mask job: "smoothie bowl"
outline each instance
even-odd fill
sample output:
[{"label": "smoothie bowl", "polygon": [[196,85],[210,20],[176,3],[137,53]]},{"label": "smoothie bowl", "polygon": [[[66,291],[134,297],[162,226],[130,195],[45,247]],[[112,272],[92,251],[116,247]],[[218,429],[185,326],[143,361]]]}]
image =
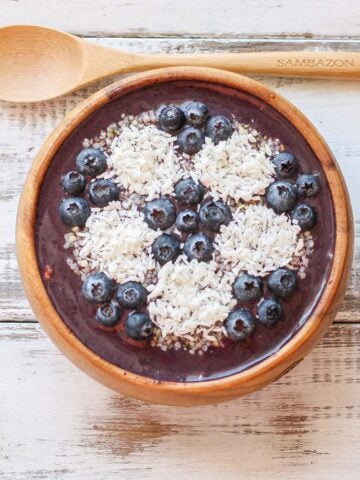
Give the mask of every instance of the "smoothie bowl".
[{"label": "smoothie bowl", "polygon": [[291,104],[267,87],[242,76],[211,69],[189,67],[162,69],[126,78],[100,91],[71,112],[49,137],[31,167],[19,205],[17,229],[17,248],[19,265],[27,296],[40,323],[59,348],[85,372],[116,391],[151,402],[179,405],[195,405],[229,400],[258,389],[281,376],[298,363],[324,334],[336,314],[346,283],[352,259],[353,237],[351,210],[343,178],[326,144],[308,120]]}]

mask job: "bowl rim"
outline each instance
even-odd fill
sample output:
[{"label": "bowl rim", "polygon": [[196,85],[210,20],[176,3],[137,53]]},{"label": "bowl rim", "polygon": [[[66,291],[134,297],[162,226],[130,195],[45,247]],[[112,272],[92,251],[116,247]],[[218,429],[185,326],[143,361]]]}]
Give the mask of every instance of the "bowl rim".
[{"label": "bowl rim", "polygon": [[[153,70],[126,77],[100,90],[83,101],[62,120],[47,138],[32,164],[23,189],[18,208],[16,231],[16,243],[19,268],[25,291],[36,317],[57,346],[76,364],[91,375],[94,370],[99,374],[112,375],[114,382],[126,383],[130,386],[150,389],[154,392],[203,394],[235,388],[248,382],[253,381],[288,361],[289,357],[306,345],[338,303],[344,291],[352,248],[352,215],[346,187],[342,175],[332,154],[322,137],[304,115],[292,104],[272,89],[254,80],[241,75],[220,70],[203,67],[171,67]],[[66,325],[57,312],[46,292],[36,257],[35,224],[37,203],[43,179],[54,155],[62,143],[82,121],[103,105],[129,92],[153,84],[183,80],[201,81],[242,90],[258,98],[282,114],[299,132],[307,142],[320,162],[332,196],[335,220],[335,241],[332,266],[328,282],[311,316],[293,337],[275,352],[244,371],[220,378],[194,382],[159,381],[127,371],[103,359],[83,344]]]}]

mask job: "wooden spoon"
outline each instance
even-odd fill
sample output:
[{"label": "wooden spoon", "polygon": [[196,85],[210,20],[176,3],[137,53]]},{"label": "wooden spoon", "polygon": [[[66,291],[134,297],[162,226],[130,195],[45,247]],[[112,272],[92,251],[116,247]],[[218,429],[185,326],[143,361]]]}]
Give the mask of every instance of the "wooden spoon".
[{"label": "wooden spoon", "polygon": [[0,99],[15,102],[34,102],[52,99],[77,89],[102,78],[116,74],[162,67],[184,65],[214,67],[232,71],[250,74],[337,78],[360,78],[360,52],[273,52],[202,54],[166,54],[146,55],[134,54],[100,46],[60,31],[37,26],[16,25],[0,28]]}]

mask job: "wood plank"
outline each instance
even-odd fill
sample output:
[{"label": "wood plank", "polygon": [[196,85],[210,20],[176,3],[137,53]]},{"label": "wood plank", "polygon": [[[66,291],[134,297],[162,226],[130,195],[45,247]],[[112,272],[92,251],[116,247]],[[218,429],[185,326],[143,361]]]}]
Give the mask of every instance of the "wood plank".
[{"label": "wood plank", "polygon": [[206,0],[173,2],[169,0],[117,0],[113,2],[102,0],[64,0],[55,3],[44,0],[29,0],[23,1],[1,0],[1,24],[24,23],[41,24],[88,36],[137,36],[146,37],[157,36],[228,37],[257,37],[261,36],[274,37],[359,37],[360,3],[356,0],[336,0],[328,1],[322,0],[315,2],[311,0],[259,0],[255,2],[251,0],[228,0],[224,2],[210,2]]},{"label": "wood plank", "polygon": [[51,478],[63,480],[122,478],[126,480],[184,478],[210,480],[218,476],[225,480],[237,478],[293,480],[302,479],[353,480],[360,477],[360,462],[358,452],[360,408],[360,364],[358,356],[360,345],[360,326],[335,326],[310,356],[291,372],[276,383],[247,397],[222,405],[184,409],[146,404],[117,395],[84,375],[56,350],[37,325],[4,325],[0,325],[0,363],[1,367],[0,412],[0,479],[7,480]]},{"label": "wood plank", "polygon": [[[29,166],[36,152],[47,135],[69,110],[98,89],[112,80],[108,80],[55,101],[34,105],[20,105],[0,103],[0,202],[2,214],[0,218],[0,321],[34,321],[33,315],[24,296],[17,271],[14,243],[15,239],[14,234],[17,202]],[[360,176],[353,173],[358,171],[358,159],[360,155],[360,144],[356,133],[360,128],[360,112],[357,107],[360,101],[360,83],[329,80],[314,80],[256,77],[261,81],[274,88],[293,102],[308,116],[327,140],[340,164],[348,184],[353,206],[356,223],[356,236],[360,237]],[[299,49],[338,49],[359,50],[360,41],[306,41],[302,40],[276,41],[235,40],[147,39],[105,39],[92,39],[92,41],[126,50],[151,53],[160,52],[252,51],[260,49],[267,50],[280,49],[284,50]],[[347,296],[338,317],[339,321],[359,321],[360,301],[360,250],[358,241],[352,277]]]}]

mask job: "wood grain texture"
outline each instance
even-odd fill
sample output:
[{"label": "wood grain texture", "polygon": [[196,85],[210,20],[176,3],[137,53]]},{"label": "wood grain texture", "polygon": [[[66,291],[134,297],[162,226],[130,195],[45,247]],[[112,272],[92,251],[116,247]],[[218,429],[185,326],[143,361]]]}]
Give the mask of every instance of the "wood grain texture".
[{"label": "wood grain texture", "polygon": [[1,0],[1,22],[5,24],[16,23],[41,24],[79,34],[91,36],[140,36],[144,37],[159,36],[226,37],[280,36],[285,37],[359,37],[360,3],[356,0],[288,0],[241,0],[227,0],[223,2],[210,2],[206,0],[183,0],[179,2],[168,0],[118,0],[110,2],[105,0],[63,0],[59,2],[49,2],[45,0]]},{"label": "wood grain texture", "polygon": [[249,478],[253,480],[319,480],[354,480],[359,478],[360,466],[358,451],[360,408],[360,363],[357,357],[360,346],[360,326],[335,326],[306,360],[278,382],[256,393],[227,404],[186,409],[149,405],[117,395],[91,380],[74,367],[56,350],[37,325],[4,325],[0,326],[0,362],[1,366],[0,415],[0,480],[37,479],[80,480],[123,478],[127,480],[183,478],[198,480]]},{"label": "wood grain texture", "polygon": [[[109,82],[100,83],[60,99],[36,105],[17,105],[0,103],[0,202],[2,213],[0,219],[0,321],[34,321],[33,315],[24,296],[17,271],[14,244],[15,218],[18,199],[27,171],[38,149],[49,133],[65,114],[73,108],[82,100]],[[360,128],[360,112],[357,106],[360,100],[360,83],[322,80],[312,80],[256,77],[271,87],[276,89],[303,111],[315,125],[327,141],[341,167],[348,185],[354,213],[357,239],[360,235],[360,178],[353,173],[358,171],[358,159],[360,155],[360,145],[356,133]],[[150,53],[161,51],[168,52],[219,51],[246,51],[284,49],[307,49],[316,50],[339,49],[360,50],[360,42],[289,41],[281,42],[222,40],[189,40],[93,39],[94,42],[126,50]],[[359,321],[360,297],[360,246],[358,240],[351,280],[338,320],[353,322]]]},{"label": "wood grain texture", "polygon": [[[37,479],[82,480],[191,478],[197,480],[248,478],[259,480],[277,479],[282,480],[355,480],[360,476],[359,445],[360,394],[359,387],[360,369],[359,360],[360,334],[358,325],[337,325],[303,363],[281,380],[260,392],[228,404],[182,410],[145,404],[116,395],[91,380],[70,364],[53,346],[38,326],[1,323],[0,328],[0,480]],[[359,1],[266,0],[213,2],[211,8],[199,8],[206,2],[171,2],[171,10],[159,11],[159,6],[170,3],[161,1],[87,0],[52,2],[41,0],[0,0],[2,24],[26,22],[48,25],[84,35],[141,37],[175,35],[177,39],[105,38],[92,41],[136,52],[171,52],[284,50],[307,49],[360,51],[360,43],[344,38],[359,38]],[[100,86],[100,84],[57,101],[35,106],[0,105],[0,320],[33,322],[34,318],[23,295],[17,271],[14,250],[14,226],[17,201],[28,168],[41,143],[63,115]],[[338,316],[339,321],[360,322],[360,178],[358,174],[360,111],[360,87],[358,83],[346,84],[336,81],[310,81],[275,78],[263,80],[284,95],[305,113],[325,137],[341,166],[348,184],[355,214],[358,241],[351,283],[342,310]],[[273,36],[294,38],[325,37],[344,37],[342,41],[282,40]],[[188,36],[212,38],[188,40]],[[224,35],[229,40],[217,40]]]}]

